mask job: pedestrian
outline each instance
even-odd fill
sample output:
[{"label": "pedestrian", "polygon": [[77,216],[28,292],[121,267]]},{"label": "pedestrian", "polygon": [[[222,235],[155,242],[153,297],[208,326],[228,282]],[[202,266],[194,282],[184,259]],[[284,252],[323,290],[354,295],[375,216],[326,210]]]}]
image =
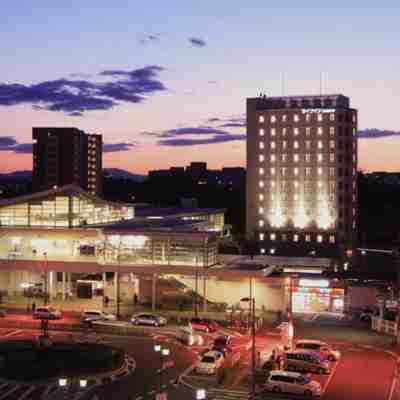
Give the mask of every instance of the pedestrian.
[{"label": "pedestrian", "polygon": [[107,307],[109,303],[109,301],[110,301],[108,296],[105,296],[104,303],[105,301],[105,307]]},{"label": "pedestrian", "polygon": [[136,306],[138,303],[138,297],[136,292],[134,295],[134,305]]},{"label": "pedestrian", "polygon": [[32,312],[35,312],[36,308],[36,305],[34,301],[32,304]]}]

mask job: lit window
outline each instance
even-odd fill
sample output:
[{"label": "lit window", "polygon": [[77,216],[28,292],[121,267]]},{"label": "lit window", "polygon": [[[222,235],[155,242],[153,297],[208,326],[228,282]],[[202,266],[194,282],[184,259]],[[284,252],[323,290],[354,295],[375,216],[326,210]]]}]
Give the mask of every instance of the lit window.
[{"label": "lit window", "polygon": [[318,243],[322,243],[323,239],[323,236],[321,235],[317,235],[317,241]]},{"label": "lit window", "polygon": [[259,201],[263,201],[264,199],[264,194],[259,194]]},{"label": "lit window", "polygon": [[259,220],[259,227],[264,227],[264,221],[263,220]]},{"label": "lit window", "polygon": [[281,174],[282,176],[286,176],[286,172],[287,168],[286,167],[282,167],[281,170]]},{"label": "lit window", "polygon": [[282,154],[281,157],[282,162],[286,162],[287,160],[287,154]]},{"label": "lit window", "polygon": [[287,234],[282,234],[281,237],[282,242],[283,241],[287,241]]},{"label": "lit window", "polygon": [[294,201],[298,201],[299,197],[300,196],[296,193],[295,195],[294,193],[293,199]]},{"label": "lit window", "polygon": [[286,135],[286,130],[287,132],[286,128],[282,128],[282,136],[285,137]]},{"label": "lit window", "polygon": [[276,129],[275,128],[271,128],[270,132],[271,136],[275,136],[276,134]]},{"label": "lit window", "polygon": [[299,142],[298,141],[294,141],[293,145],[294,147],[294,149],[298,149],[299,147]]},{"label": "lit window", "polygon": [[276,239],[276,234],[275,233],[271,233],[270,235],[270,239],[271,241],[275,241]]},{"label": "lit window", "polygon": [[299,154],[294,154],[293,157],[294,162],[298,162],[299,160]]},{"label": "lit window", "polygon": [[307,162],[311,162],[311,155],[312,154],[308,153],[306,154],[305,155],[305,161]]},{"label": "lit window", "polygon": [[307,113],[306,116],[306,121],[309,122],[311,121],[311,114]]},{"label": "lit window", "polygon": [[270,193],[270,200],[273,201],[275,200],[275,194],[274,193]]},{"label": "lit window", "polygon": [[311,169],[310,167],[306,167],[305,169],[305,173],[306,177],[309,177],[311,174]]},{"label": "lit window", "polygon": [[323,133],[323,128],[322,127],[318,127],[317,129],[317,133],[320,137]]},{"label": "lit window", "polygon": [[298,242],[299,240],[299,235],[298,234],[294,234],[293,239],[294,242]]},{"label": "lit window", "polygon": [[356,130],[357,129],[353,128],[353,136],[357,135],[356,134]]},{"label": "lit window", "polygon": [[306,137],[310,137],[311,135],[311,128],[310,127],[306,127]]},{"label": "lit window", "polygon": [[275,181],[271,181],[271,187],[274,188],[275,188]]},{"label": "lit window", "polygon": [[260,175],[264,175],[264,168],[259,168],[259,173]]},{"label": "lit window", "polygon": [[259,149],[264,149],[264,142],[259,142]]},{"label": "lit window", "polygon": [[264,233],[260,233],[259,236],[259,240],[264,240]]},{"label": "lit window", "polygon": [[323,171],[321,167],[318,167],[317,172],[319,176],[321,176],[323,172]]},{"label": "lit window", "polygon": [[330,149],[334,149],[335,147],[335,141],[334,140],[330,140],[329,143],[329,147]]},{"label": "lit window", "polygon": [[270,154],[270,160],[271,162],[275,162],[276,161],[276,157],[273,153],[271,156]]},{"label": "lit window", "polygon": [[330,156],[330,162],[334,162],[335,161],[335,157],[334,153],[330,153],[329,158]]},{"label": "lit window", "polygon": [[307,150],[310,150],[311,148],[311,142],[312,141],[309,140],[305,141],[305,146]]},{"label": "lit window", "polygon": [[323,155],[322,154],[318,154],[317,156],[317,160],[318,162],[322,162],[323,160]]},{"label": "lit window", "polygon": [[305,241],[307,242],[311,242],[311,235],[310,234],[306,234],[305,237]]},{"label": "lit window", "polygon": [[266,251],[265,248],[261,248],[260,251],[261,254],[265,254]]},{"label": "lit window", "polygon": [[282,149],[286,149],[287,145],[287,142],[286,141],[282,141]]},{"label": "lit window", "polygon": [[294,132],[293,130],[294,136],[298,136],[299,134],[299,129],[298,128],[294,128]]},{"label": "lit window", "polygon": [[282,122],[286,122],[287,120],[287,116],[288,115],[284,114],[282,116]]},{"label": "lit window", "polygon": [[323,147],[323,142],[322,141],[318,141],[317,144],[318,149],[322,149]]},{"label": "lit window", "polygon": [[318,188],[322,188],[322,182],[320,181],[319,180],[317,184]]},{"label": "lit window", "polygon": [[282,181],[281,182],[281,191],[284,192],[286,191],[286,181],[284,180]]},{"label": "lit window", "polygon": [[357,175],[356,174],[356,170],[357,169],[353,168],[353,176]]},{"label": "lit window", "polygon": [[352,210],[353,214],[354,217],[356,214],[356,210],[354,207]]},{"label": "lit window", "polygon": [[334,192],[336,188],[336,184],[335,181],[330,181],[329,184],[329,190],[330,192]]},{"label": "lit window", "polygon": [[322,121],[323,119],[323,114],[322,113],[318,113],[317,115],[317,119],[318,121]]},{"label": "lit window", "polygon": [[329,131],[330,136],[334,136],[335,134],[335,127],[331,127],[330,126]]},{"label": "lit window", "polygon": [[259,187],[262,188],[264,187],[264,181],[259,181]]},{"label": "lit window", "polygon": [[334,244],[335,242],[335,236],[334,235],[330,235],[329,238],[329,243]]},{"label": "lit window", "polygon": [[270,169],[270,171],[271,175],[275,175],[275,171],[276,171],[274,167]]},{"label": "lit window", "polygon": [[259,130],[259,134],[260,136],[264,136],[265,132],[263,128],[262,128],[260,129]]},{"label": "lit window", "polygon": [[262,123],[266,120],[265,119],[263,115],[260,115],[259,118],[259,122]]},{"label": "lit window", "polygon": [[335,114],[334,113],[330,113],[329,116],[329,120],[331,121],[335,121]]},{"label": "lit window", "polygon": [[259,211],[258,209],[260,215],[264,214],[264,208],[263,207],[259,207]]},{"label": "lit window", "polygon": [[265,158],[264,155],[259,155],[259,161],[262,162],[266,159]]},{"label": "lit window", "polygon": [[294,174],[296,177],[299,173],[299,169],[300,168],[296,167],[294,169]]},{"label": "lit window", "polygon": [[330,177],[334,177],[335,175],[335,169],[334,167],[330,167],[329,170],[329,175]]},{"label": "lit window", "polygon": [[293,117],[294,122],[298,122],[299,120],[299,115],[298,114],[294,114],[294,119]]},{"label": "lit window", "polygon": [[276,144],[275,141],[271,141],[270,145],[271,147],[271,149],[275,149],[276,148]]},{"label": "lit window", "polygon": [[293,184],[295,188],[298,188],[299,186],[299,182],[297,181],[293,181]]},{"label": "lit window", "polygon": [[271,115],[270,119],[271,123],[275,123],[276,121],[276,116],[275,115]]}]

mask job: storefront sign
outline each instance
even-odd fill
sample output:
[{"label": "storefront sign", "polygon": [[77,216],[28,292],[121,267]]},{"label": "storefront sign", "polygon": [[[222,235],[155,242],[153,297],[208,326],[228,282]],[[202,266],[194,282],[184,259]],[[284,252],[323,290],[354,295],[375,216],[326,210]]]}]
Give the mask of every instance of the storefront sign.
[{"label": "storefront sign", "polygon": [[299,282],[299,286],[304,287],[320,287],[325,288],[329,287],[329,282],[328,280],[318,279],[320,280],[314,279],[300,279]]}]

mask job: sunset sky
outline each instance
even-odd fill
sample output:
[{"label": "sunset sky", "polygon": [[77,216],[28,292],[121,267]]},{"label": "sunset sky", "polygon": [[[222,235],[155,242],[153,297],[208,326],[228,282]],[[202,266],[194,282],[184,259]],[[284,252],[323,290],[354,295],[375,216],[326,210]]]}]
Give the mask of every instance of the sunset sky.
[{"label": "sunset sky", "polygon": [[400,3],[396,1],[371,2],[363,0],[324,2],[311,0],[278,2],[221,0],[192,2],[156,0],[142,3],[130,0],[70,0],[66,2],[43,0],[2,0],[0,12],[0,173],[31,168],[31,126],[75,126],[89,133],[101,133],[105,144],[104,167],[118,167],[137,173],[145,173],[149,170],[187,165],[192,161],[206,161],[211,169],[226,166],[245,166],[245,99],[263,92],[272,95],[282,95],[282,73],[285,77],[284,95],[319,94],[321,71],[323,94],[341,93],[350,97],[352,106],[359,110],[359,168],[368,171],[380,170],[399,171],[400,137],[399,119],[400,67]]}]

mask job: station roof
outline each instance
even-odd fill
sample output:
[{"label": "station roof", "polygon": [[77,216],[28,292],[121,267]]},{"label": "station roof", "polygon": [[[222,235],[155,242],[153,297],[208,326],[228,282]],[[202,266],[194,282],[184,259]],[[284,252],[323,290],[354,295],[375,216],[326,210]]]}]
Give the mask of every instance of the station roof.
[{"label": "station roof", "polygon": [[170,218],[176,218],[193,217],[203,215],[209,215],[225,213],[227,209],[221,208],[187,208],[169,207],[165,208],[151,207],[137,207],[135,210],[135,214],[138,218],[142,217],[147,219]]}]

